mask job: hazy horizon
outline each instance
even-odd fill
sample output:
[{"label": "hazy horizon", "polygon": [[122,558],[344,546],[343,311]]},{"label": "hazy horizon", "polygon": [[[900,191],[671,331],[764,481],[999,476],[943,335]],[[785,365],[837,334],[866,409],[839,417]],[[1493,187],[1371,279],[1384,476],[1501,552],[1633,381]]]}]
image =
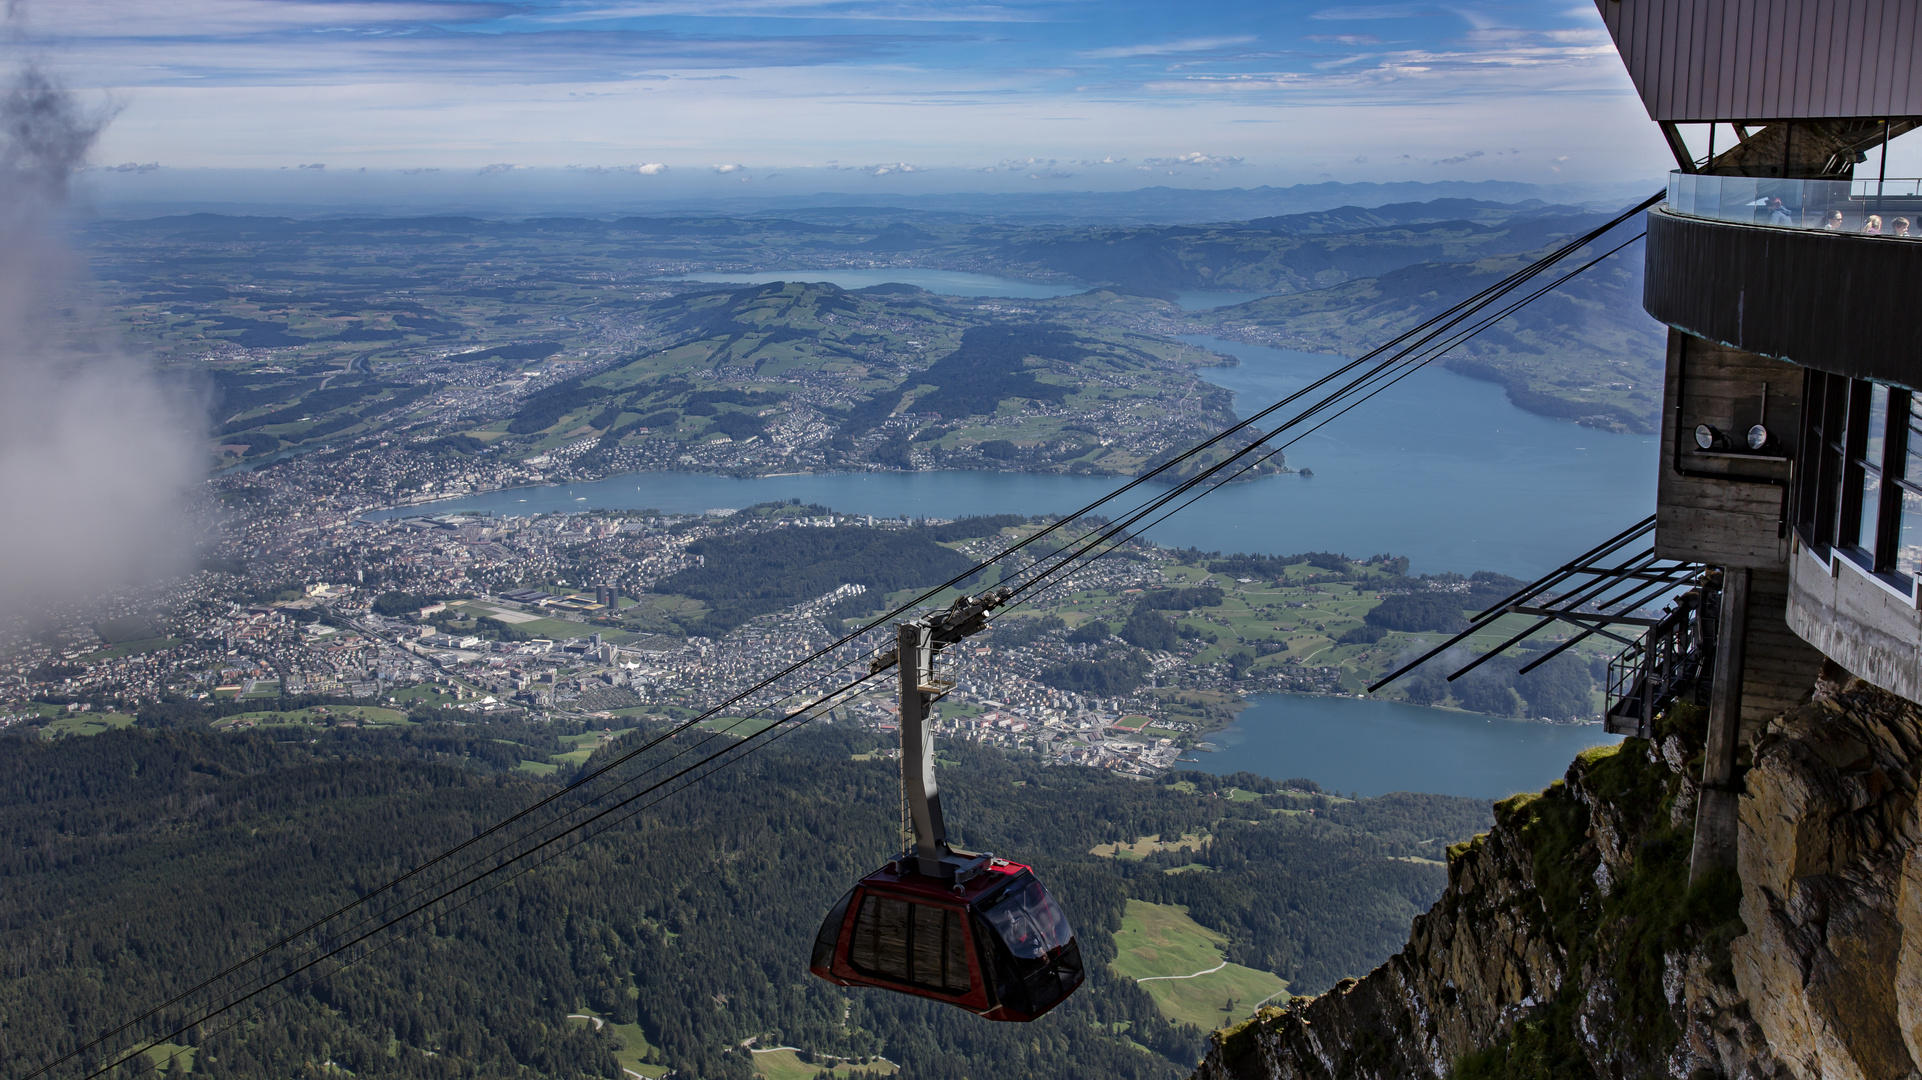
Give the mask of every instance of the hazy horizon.
[{"label": "hazy horizon", "polygon": [[763,214],[842,206],[995,216],[1156,222],[1223,221],[1327,209],[1456,198],[1509,203],[1534,201],[1603,207],[1643,196],[1665,182],[1655,175],[1618,182],[1565,182],[1544,184],[1502,179],[1439,181],[1327,181],[1286,185],[1199,187],[1152,185],[1024,190],[982,190],[965,186],[966,176],[931,176],[916,189],[872,190],[794,187],[781,192],[766,184],[752,193],[693,180],[639,189],[630,175],[562,169],[528,169],[505,175],[447,172],[177,169],[123,170],[93,168],[75,178],[79,211],[113,219],[197,212],[298,217],[464,214],[497,217],[663,215],[690,213]]}]

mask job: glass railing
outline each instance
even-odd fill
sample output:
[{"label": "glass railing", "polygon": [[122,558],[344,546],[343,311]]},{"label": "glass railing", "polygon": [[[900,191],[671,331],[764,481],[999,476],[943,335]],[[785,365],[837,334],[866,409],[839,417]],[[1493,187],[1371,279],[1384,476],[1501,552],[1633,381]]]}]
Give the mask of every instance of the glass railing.
[{"label": "glass railing", "polygon": [[1679,214],[1746,224],[1843,232],[1922,241],[1922,178],[1829,180],[1738,177],[1671,172],[1668,191],[1668,210]]}]

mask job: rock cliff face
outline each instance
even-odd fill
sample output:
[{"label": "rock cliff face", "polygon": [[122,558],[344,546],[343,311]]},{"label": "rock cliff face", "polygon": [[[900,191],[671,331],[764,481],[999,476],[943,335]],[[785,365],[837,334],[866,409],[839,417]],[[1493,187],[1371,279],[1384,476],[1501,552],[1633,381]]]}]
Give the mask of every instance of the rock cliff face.
[{"label": "rock cliff face", "polygon": [[1583,754],[1549,790],[1500,802],[1494,830],[1451,852],[1448,887],[1432,910],[1415,921],[1408,946],[1373,973],[1219,1035],[1196,1080],[1375,1080],[1456,1077],[1892,1078],[1922,1076],[1922,836],[1916,796],[1922,765],[1922,708],[1858,682],[1824,686],[1813,701],[1772,721],[1745,758],[1738,870],[1687,883],[1701,731],[1699,711],[1678,706],[1653,741],[1635,740]]}]

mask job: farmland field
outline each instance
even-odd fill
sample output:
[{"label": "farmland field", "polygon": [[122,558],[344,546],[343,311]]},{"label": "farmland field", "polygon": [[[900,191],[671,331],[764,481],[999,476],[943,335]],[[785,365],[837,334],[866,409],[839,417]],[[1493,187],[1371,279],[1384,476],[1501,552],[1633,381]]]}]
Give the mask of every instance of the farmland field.
[{"label": "farmland field", "polygon": [[1275,974],[1225,962],[1222,949],[1227,939],[1193,921],[1183,907],[1150,903],[1129,899],[1120,931],[1114,935],[1117,952],[1114,968],[1118,973],[1136,980],[1149,993],[1164,1016],[1209,1030],[1222,1027],[1251,1015],[1260,1004],[1285,999],[1286,982]]}]

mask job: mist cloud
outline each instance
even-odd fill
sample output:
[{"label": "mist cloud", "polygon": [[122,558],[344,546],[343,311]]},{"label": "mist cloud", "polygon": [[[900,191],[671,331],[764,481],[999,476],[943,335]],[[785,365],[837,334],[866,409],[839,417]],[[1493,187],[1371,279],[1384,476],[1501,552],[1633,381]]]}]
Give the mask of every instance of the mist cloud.
[{"label": "mist cloud", "polygon": [[0,618],[15,620],[54,600],[77,600],[157,579],[189,567],[195,535],[187,514],[189,490],[203,477],[206,460],[204,413],[189,393],[163,385],[151,369],[118,349],[88,295],[80,260],[56,238],[51,226],[66,204],[69,178],[81,167],[106,118],[89,114],[43,73],[31,69],[18,76],[0,99],[0,509]]}]

